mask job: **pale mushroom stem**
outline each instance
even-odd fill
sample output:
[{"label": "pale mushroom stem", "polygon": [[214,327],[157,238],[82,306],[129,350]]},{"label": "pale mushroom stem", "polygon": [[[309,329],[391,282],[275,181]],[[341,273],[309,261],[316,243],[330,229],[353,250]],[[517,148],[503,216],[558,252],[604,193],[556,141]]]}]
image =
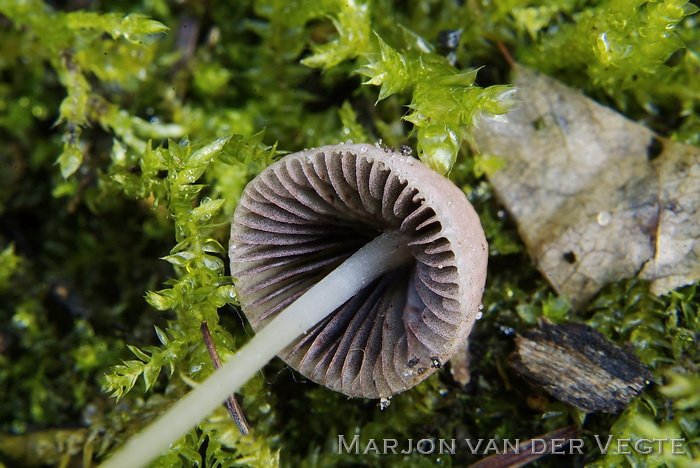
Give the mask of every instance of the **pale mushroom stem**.
[{"label": "pale mushroom stem", "polygon": [[412,258],[410,249],[398,231],[388,231],[365,245],[283,311],[230,358],[224,365],[141,432],[129,440],[117,453],[102,464],[101,468],[142,467],[160,455],[171,445],[223,403],[229,395],[236,391],[269,361],[297,338],[322,320],[383,273],[409,262]]}]

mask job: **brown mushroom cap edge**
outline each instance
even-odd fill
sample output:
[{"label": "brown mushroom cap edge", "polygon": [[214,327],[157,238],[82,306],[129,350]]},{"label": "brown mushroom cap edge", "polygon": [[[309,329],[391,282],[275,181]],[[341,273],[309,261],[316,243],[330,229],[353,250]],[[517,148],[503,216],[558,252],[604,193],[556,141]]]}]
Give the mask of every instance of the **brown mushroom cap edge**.
[{"label": "brown mushroom cap edge", "polygon": [[409,389],[429,376],[450,359],[466,339],[478,315],[485,282],[488,248],[479,218],[463,192],[450,181],[412,157],[366,144],[342,144],[312,149],[288,155],[268,167],[245,188],[234,216],[229,249],[231,271],[243,311],[256,331],[368,241],[387,230],[397,230],[411,247],[412,261],[404,267],[384,274],[279,354],[282,359],[305,376],[332,389],[354,397],[381,398]]}]

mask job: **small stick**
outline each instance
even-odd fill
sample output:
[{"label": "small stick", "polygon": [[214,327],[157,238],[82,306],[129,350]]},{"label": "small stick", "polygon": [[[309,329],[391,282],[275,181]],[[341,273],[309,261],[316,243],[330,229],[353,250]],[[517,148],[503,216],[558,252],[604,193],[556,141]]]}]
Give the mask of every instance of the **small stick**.
[{"label": "small stick", "polygon": [[510,68],[514,68],[515,64],[515,62],[510,53],[506,47],[502,42],[496,40],[495,44],[505,59],[508,64]]},{"label": "small stick", "polygon": [[[236,424],[241,434],[244,436],[248,435],[249,431],[249,425],[239,404],[234,394],[230,394],[224,403]],[[206,321],[205,319],[202,323],[200,328],[204,339],[205,345],[208,351],[215,370],[220,368],[222,364],[214,343]]]}]

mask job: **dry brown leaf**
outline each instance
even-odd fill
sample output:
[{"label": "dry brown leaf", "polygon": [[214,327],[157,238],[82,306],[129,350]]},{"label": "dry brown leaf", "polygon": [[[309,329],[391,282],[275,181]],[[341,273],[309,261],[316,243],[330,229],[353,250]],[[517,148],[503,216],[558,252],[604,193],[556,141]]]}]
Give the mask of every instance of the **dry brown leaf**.
[{"label": "dry brown leaf", "polygon": [[637,276],[653,281],[652,291],[659,294],[676,287],[700,280],[700,149],[668,140],[555,80],[518,65],[515,71],[515,83],[522,103],[520,108],[508,114],[508,123],[483,118],[474,134],[478,148],[483,154],[499,156],[507,166],[489,176],[497,195],[516,221],[522,237],[538,267],[559,293],[570,296],[575,305],[583,305],[606,283]]}]

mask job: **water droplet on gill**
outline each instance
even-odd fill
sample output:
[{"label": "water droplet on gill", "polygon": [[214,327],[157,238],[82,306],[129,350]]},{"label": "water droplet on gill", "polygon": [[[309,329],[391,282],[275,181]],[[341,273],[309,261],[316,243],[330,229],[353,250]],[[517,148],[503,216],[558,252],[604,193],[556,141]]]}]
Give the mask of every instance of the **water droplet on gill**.
[{"label": "water droplet on gill", "polygon": [[482,312],[478,312],[476,315],[476,320],[480,320],[483,316],[483,313]]},{"label": "water droplet on gill", "polygon": [[382,397],[378,405],[381,410],[383,410],[387,408],[390,404],[391,397]]},{"label": "water droplet on gill", "polygon": [[607,226],[611,221],[611,215],[608,211],[603,211],[598,214],[597,219],[598,224],[603,227]]},{"label": "water droplet on gill", "polygon": [[363,146],[361,147],[360,148],[360,153],[365,153],[367,152],[367,148]]}]

